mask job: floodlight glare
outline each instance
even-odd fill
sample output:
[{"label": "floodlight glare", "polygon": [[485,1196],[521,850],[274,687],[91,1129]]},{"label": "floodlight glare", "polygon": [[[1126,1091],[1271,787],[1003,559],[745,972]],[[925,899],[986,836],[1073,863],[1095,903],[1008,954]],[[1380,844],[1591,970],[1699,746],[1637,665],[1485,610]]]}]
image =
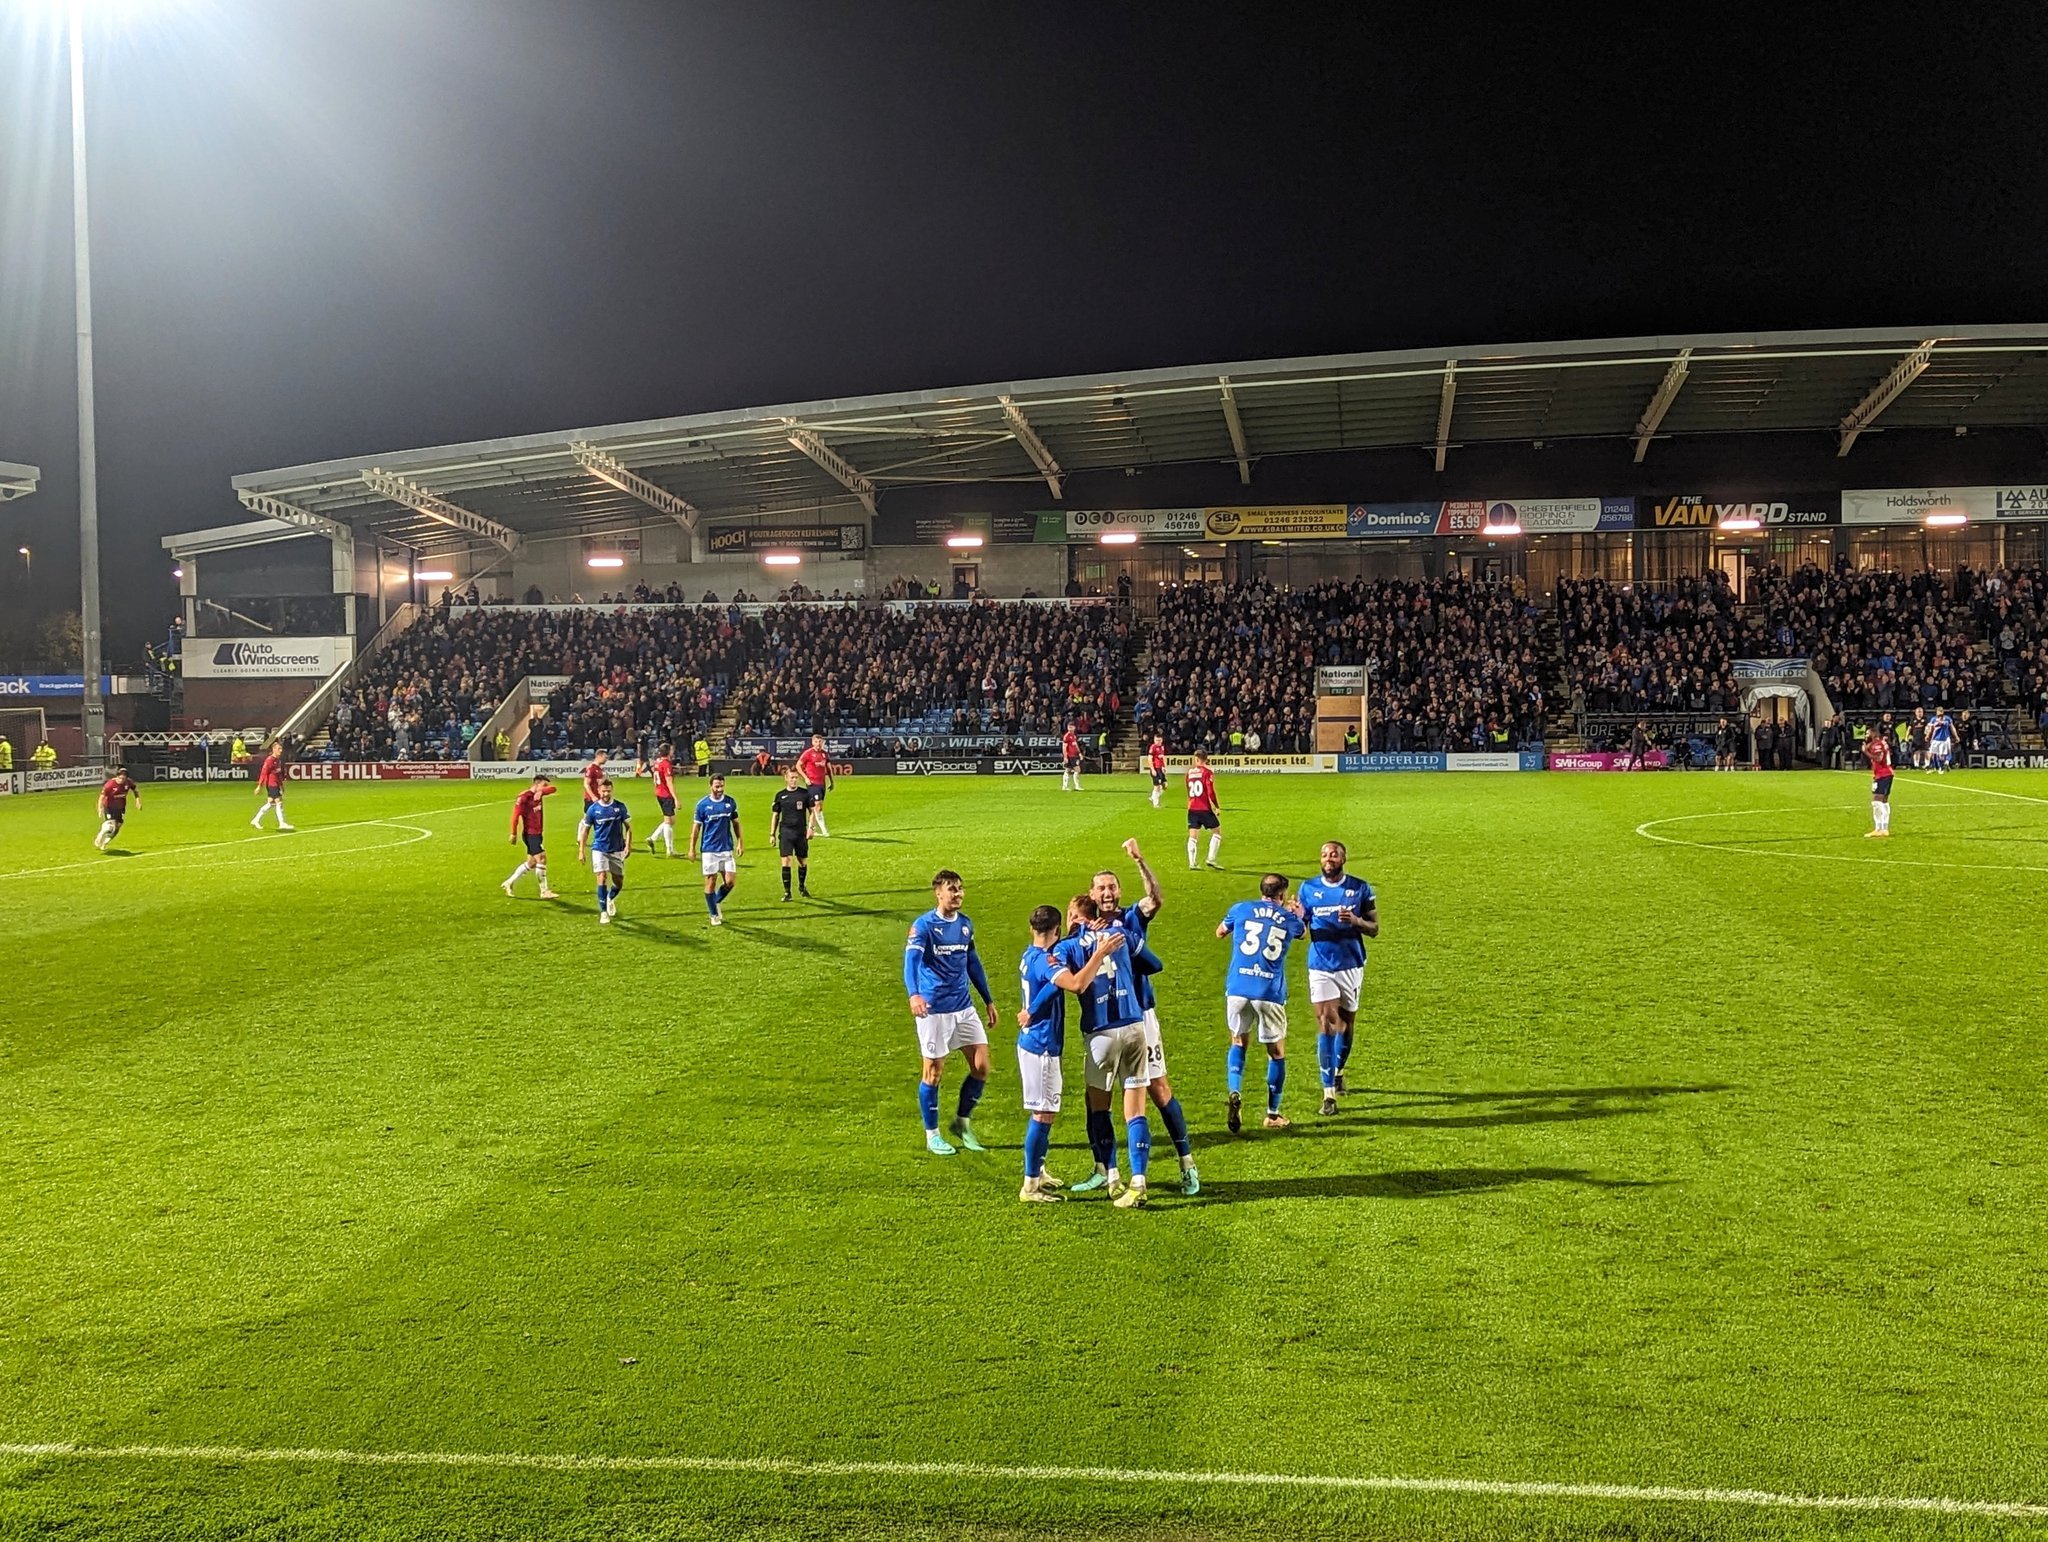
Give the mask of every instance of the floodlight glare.
[{"label": "floodlight glare", "polygon": [[620,569],[625,565],[625,559],[619,556],[599,555],[586,558],[587,566],[592,569]]},{"label": "floodlight glare", "polygon": [[1139,538],[1136,532],[1112,532],[1104,532],[1099,538],[1099,543],[1106,546],[1123,546],[1136,544]]},{"label": "floodlight glare", "polygon": [[946,537],[945,543],[949,548],[962,549],[981,548],[984,544],[984,537],[974,534],[957,534]]},{"label": "floodlight glare", "polygon": [[1947,510],[1930,513],[1925,517],[1924,524],[1929,528],[1957,528],[1967,524],[1969,518],[1964,512],[1957,510]]},{"label": "floodlight glare", "polygon": [[451,581],[454,577],[452,571],[443,569],[425,569],[416,571],[415,578],[425,582],[444,582]]},{"label": "floodlight glare", "polygon": [[1716,526],[1719,532],[1752,532],[1761,529],[1761,520],[1751,516],[1737,516],[1724,519]]},{"label": "floodlight glare", "polygon": [[763,564],[770,567],[796,567],[802,562],[800,554],[789,552],[772,552],[763,555]]}]

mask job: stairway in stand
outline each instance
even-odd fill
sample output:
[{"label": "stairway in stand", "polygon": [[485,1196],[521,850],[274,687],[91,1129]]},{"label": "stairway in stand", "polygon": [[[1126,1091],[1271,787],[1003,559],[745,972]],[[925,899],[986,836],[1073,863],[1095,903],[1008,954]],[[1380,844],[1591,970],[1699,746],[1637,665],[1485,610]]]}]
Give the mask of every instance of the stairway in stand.
[{"label": "stairway in stand", "polygon": [[729,696],[719,704],[707,737],[715,757],[726,756],[728,743],[738,729],[738,709],[733,697]]},{"label": "stairway in stand", "polygon": [[1133,614],[1130,649],[1127,653],[1127,665],[1119,685],[1119,705],[1108,726],[1107,752],[1113,769],[1134,763],[1141,751],[1134,707],[1140,686],[1150,673],[1152,646],[1152,626]]}]

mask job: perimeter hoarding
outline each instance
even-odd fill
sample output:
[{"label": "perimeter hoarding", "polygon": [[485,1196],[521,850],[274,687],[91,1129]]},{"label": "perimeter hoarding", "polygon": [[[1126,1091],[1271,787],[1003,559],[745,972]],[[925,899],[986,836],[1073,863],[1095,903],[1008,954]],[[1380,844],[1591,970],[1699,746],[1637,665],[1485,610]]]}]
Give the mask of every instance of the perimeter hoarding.
[{"label": "perimeter hoarding", "polygon": [[1488,523],[1518,525],[1524,534],[1577,533],[1632,530],[1636,522],[1635,498],[1620,495],[1564,499],[1502,499],[1363,503],[1347,507],[1346,534],[1355,539],[1482,536]]},{"label": "perimeter hoarding", "polygon": [[1842,495],[1831,493],[1768,495],[1717,501],[1700,494],[1684,494],[1666,498],[1645,498],[1639,502],[1638,527],[1644,529],[1714,529],[1728,519],[1753,519],[1767,527],[1824,527],[1839,524],[1842,516]]},{"label": "perimeter hoarding", "polygon": [[1132,510],[1078,509],[1064,511],[1065,536],[1071,540],[1098,539],[1104,533],[1135,534],[1142,539],[1205,540],[1205,511],[1200,507]]},{"label": "perimeter hoarding", "polygon": [[864,526],[857,524],[780,526],[772,525],[726,524],[709,527],[707,545],[710,552],[715,554],[745,552],[792,551],[813,554],[857,554],[865,551],[867,533]]},{"label": "perimeter hoarding", "polygon": [[1204,511],[1205,539],[1221,541],[1252,540],[1343,539],[1348,535],[1348,507],[1343,504],[1260,507],[1210,507]]},{"label": "perimeter hoarding", "polygon": [[1848,490],[1841,493],[1842,523],[1849,526],[1920,525],[1932,514],[1962,514],[1971,522],[1999,522],[2048,520],[2048,486],[2010,485],[1942,488]]},{"label": "perimeter hoarding", "polygon": [[349,660],[353,646],[352,637],[322,637],[224,640],[186,637],[180,658],[186,679],[241,680],[327,677]]}]

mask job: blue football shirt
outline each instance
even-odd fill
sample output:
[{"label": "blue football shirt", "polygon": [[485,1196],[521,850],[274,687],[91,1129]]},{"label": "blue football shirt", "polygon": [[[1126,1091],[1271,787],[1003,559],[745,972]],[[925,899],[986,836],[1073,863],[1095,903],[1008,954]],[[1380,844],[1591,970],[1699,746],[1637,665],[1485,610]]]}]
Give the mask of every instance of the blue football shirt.
[{"label": "blue football shirt", "polygon": [[1287,999],[1285,956],[1290,943],[1306,931],[1301,920],[1281,905],[1263,898],[1234,905],[1224,919],[1231,929],[1231,952],[1225,994],[1255,1000],[1284,1003]]},{"label": "blue football shirt", "polygon": [[625,830],[629,815],[626,806],[615,798],[608,802],[594,802],[585,806],[583,822],[591,830],[591,849],[598,853],[615,854],[625,850]]},{"label": "blue football shirt", "polygon": [[1348,909],[1359,915],[1376,900],[1373,889],[1365,879],[1346,873],[1329,882],[1319,875],[1302,883],[1296,896],[1308,915],[1308,969],[1332,973],[1365,966],[1366,960],[1365,936],[1356,926],[1336,920],[1339,910]]},{"label": "blue football shirt", "polygon": [[738,817],[737,802],[729,794],[716,798],[705,796],[695,806],[693,821],[701,826],[701,850],[706,853],[729,852],[734,849],[734,827]]}]

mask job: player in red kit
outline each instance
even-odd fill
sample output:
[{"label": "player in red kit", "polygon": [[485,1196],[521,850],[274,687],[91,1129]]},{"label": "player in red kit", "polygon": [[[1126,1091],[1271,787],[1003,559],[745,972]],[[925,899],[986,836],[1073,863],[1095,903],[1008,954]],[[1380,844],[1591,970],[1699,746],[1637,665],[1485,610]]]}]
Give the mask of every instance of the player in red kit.
[{"label": "player in red kit", "polygon": [[1167,782],[1166,749],[1161,735],[1155,732],[1147,753],[1147,761],[1152,780],[1151,805],[1156,808],[1160,807]]},{"label": "player in red kit", "polygon": [[1188,864],[1191,870],[1198,867],[1199,831],[1209,830],[1207,866],[1220,869],[1222,865],[1219,860],[1221,838],[1219,817],[1220,803],[1206,753],[1197,750],[1186,774],[1188,798]]},{"label": "player in red kit", "polygon": [[104,782],[98,800],[98,810],[102,819],[101,827],[94,840],[95,849],[106,851],[121,829],[125,819],[127,799],[132,795],[139,805],[140,799],[139,788],[124,770],[118,770]]},{"label": "player in red kit", "polygon": [[277,829],[291,832],[295,827],[285,821],[283,801],[284,791],[284,778],[281,741],[273,740],[268,747],[266,755],[257,773],[258,795],[265,800],[250,823],[254,827],[261,830],[264,813],[275,812]]},{"label": "player in red kit", "polygon": [[797,766],[813,796],[812,816],[816,835],[822,838],[829,835],[824,816],[825,799],[833,780],[825,740],[823,734],[813,734],[810,743],[798,757]]},{"label": "player in red kit", "polygon": [[515,800],[511,825],[511,842],[524,841],[526,856],[500,888],[511,898],[517,880],[529,870],[537,876],[541,899],[553,899],[559,896],[549,887],[543,837],[544,821],[543,800],[558,790],[546,773],[536,773],[528,789],[522,791]]},{"label": "player in red kit", "polygon": [[1893,779],[1890,741],[1880,729],[1872,728],[1862,748],[1873,775],[1872,797],[1873,829],[1866,833],[1866,838],[1888,837],[1890,822],[1889,800]]},{"label": "player in red kit", "polygon": [[[651,852],[660,844],[666,846],[668,857],[674,858],[674,817],[676,802],[672,784],[674,745],[666,743],[660,746],[659,753],[651,768],[654,796],[663,817],[647,840]],[[635,775],[646,774],[647,768],[644,763],[635,770]]]},{"label": "player in red kit", "polygon": [[1069,724],[1062,737],[1061,744],[1063,773],[1062,790],[1080,791],[1081,787],[1081,744],[1074,725]]},{"label": "player in red kit", "polygon": [[607,761],[608,753],[602,749],[595,753],[591,762],[583,768],[581,775],[583,802],[586,808],[593,802],[599,801],[599,784],[608,779]]}]

